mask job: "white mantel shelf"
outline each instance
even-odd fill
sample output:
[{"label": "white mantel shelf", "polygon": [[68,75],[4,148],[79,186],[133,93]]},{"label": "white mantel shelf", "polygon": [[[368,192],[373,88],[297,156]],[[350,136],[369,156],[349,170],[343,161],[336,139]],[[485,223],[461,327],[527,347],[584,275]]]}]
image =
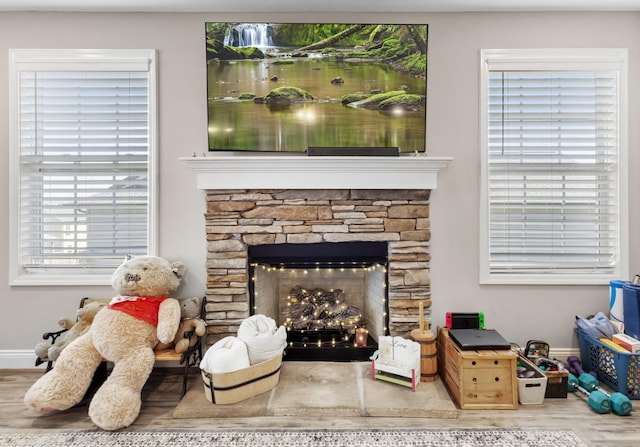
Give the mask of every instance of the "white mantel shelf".
[{"label": "white mantel shelf", "polygon": [[437,173],[447,166],[453,157],[433,157],[422,155],[402,155],[398,157],[313,156],[298,155],[209,155],[205,156],[180,157],[197,175],[197,188],[203,190],[242,189],[437,189]]}]

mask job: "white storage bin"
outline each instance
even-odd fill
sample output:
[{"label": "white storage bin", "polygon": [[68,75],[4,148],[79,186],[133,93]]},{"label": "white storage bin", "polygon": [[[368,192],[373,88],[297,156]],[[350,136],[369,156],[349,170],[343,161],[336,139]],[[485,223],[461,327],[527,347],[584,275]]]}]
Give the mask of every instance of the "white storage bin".
[{"label": "white storage bin", "polygon": [[532,362],[522,355],[518,355],[519,365],[523,366],[529,370],[534,371],[535,375],[531,378],[522,378],[518,377],[518,395],[519,403],[523,405],[540,404],[544,402],[548,378]]}]

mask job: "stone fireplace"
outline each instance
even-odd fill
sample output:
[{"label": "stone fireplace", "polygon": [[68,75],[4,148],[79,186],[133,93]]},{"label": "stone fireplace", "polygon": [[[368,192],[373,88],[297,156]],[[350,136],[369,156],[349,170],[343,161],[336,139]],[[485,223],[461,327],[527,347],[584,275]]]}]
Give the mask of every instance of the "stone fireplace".
[{"label": "stone fireplace", "polygon": [[[249,263],[249,247],[275,247],[275,253],[293,247],[330,247],[348,243],[384,243],[387,264],[382,266],[376,283],[384,288],[374,321],[365,324],[376,335],[406,335],[418,326],[418,302],[425,302],[429,320],[430,290],[430,252],[429,197],[436,184],[436,173],[451,160],[417,156],[393,158],[383,157],[265,157],[208,157],[182,158],[198,175],[198,187],[205,192],[206,207],[207,279],[207,346],[228,335],[235,335],[240,322],[254,313],[273,313],[276,320],[282,317],[274,310],[264,310],[275,305],[262,303],[253,295],[258,263]],[[272,261],[262,263],[262,268],[286,268]],[[305,259],[307,263],[323,264],[327,259]],[[310,266],[286,266],[292,269],[304,269]],[[358,269],[372,268],[364,262]],[[330,264],[323,266],[332,269],[338,265]]]}]

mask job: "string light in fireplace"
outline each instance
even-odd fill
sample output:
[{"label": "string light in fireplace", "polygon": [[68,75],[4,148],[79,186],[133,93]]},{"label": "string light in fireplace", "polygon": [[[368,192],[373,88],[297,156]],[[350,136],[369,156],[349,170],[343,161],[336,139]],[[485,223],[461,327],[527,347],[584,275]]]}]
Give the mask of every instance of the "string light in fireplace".
[{"label": "string light in fireplace", "polygon": [[[378,263],[374,264],[352,263],[353,265],[347,267],[345,262],[341,262],[339,268],[328,266],[324,267],[317,262],[313,264],[313,271],[318,272],[322,271],[325,274],[332,274],[336,271],[344,273],[350,270],[354,274],[361,272],[371,272],[379,269],[383,275],[382,288],[388,287],[385,280],[387,270],[385,266]],[[259,269],[265,272],[278,272],[283,274],[287,274],[292,277],[307,276],[311,273],[310,269],[299,266],[295,266],[288,267],[281,264],[277,265],[253,263],[251,265],[255,271]],[[254,274],[250,280],[255,284],[257,279]]]},{"label": "string light in fireplace", "polygon": [[[282,265],[275,266],[267,264],[259,264],[253,263],[251,264],[254,269],[259,268],[264,271],[269,272],[273,272],[277,271],[284,274],[288,274],[292,277],[296,277],[300,274],[305,275],[309,275],[309,270],[305,268],[303,269],[296,267],[291,267],[289,268]],[[363,265],[359,267],[351,267],[351,271],[355,274],[359,271],[366,272],[371,272],[379,269],[383,275],[383,278],[381,286],[384,290],[387,287],[386,278],[387,267],[381,264],[377,263],[375,264],[367,265]],[[321,270],[326,274],[332,274],[335,269],[331,267],[323,268],[316,262],[314,271],[318,272]],[[254,285],[257,280],[255,275],[250,278]],[[341,267],[338,269],[341,273],[346,271],[346,267]]]},{"label": "string light in fireplace", "polygon": [[[340,325],[336,326],[333,321],[323,322],[325,328],[330,331],[337,329],[341,332],[334,337],[320,339],[316,337],[318,333],[318,322],[310,315],[296,315],[294,319],[289,317],[290,311],[280,316],[285,320],[283,324],[288,331],[295,331],[302,334],[304,340],[290,340],[288,345],[292,346],[304,344],[305,347],[335,347],[346,343],[355,346],[355,328],[359,326],[364,322],[362,312],[344,313],[338,320]],[[283,264],[257,263],[252,262],[251,266],[254,272],[273,272],[289,276],[293,279],[300,278],[306,278],[314,274],[332,275],[336,272],[340,272],[356,274],[360,272],[368,274],[375,273],[375,278],[381,278],[381,289],[385,290],[387,286],[386,280],[387,266],[381,263],[345,262],[323,262]],[[382,304],[382,330],[384,334],[388,333],[387,325],[386,292],[379,298]],[[319,302],[316,296],[311,292],[308,302],[314,305],[315,312],[322,312],[330,306],[323,302]],[[339,313],[343,307],[351,307],[343,300],[336,298],[331,306],[331,313]],[[301,304],[300,299],[288,294],[286,298],[286,307]],[[256,286],[260,276],[252,275],[251,280],[254,285],[253,289],[254,297],[258,295]],[[255,305],[253,309],[255,314],[257,308]],[[333,288],[328,292],[334,292]]]},{"label": "string light in fireplace", "polygon": [[[336,263],[332,263],[325,266],[317,262],[310,266],[314,271],[318,272],[322,270],[325,273],[333,273],[337,270],[341,272],[345,272],[349,270],[353,272],[363,271],[364,272],[368,272],[380,269],[382,273],[386,273],[386,267],[380,263],[370,264],[356,262],[350,263],[340,262],[337,268],[331,267]],[[288,273],[294,275],[301,272],[304,274],[309,274],[310,272],[309,268],[302,265],[295,265],[293,264],[289,267],[281,264],[277,265],[252,263],[251,266],[255,269],[259,268],[264,271],[270,272],[277,271]],[[254,276],[251,280],[255,280]]]}]

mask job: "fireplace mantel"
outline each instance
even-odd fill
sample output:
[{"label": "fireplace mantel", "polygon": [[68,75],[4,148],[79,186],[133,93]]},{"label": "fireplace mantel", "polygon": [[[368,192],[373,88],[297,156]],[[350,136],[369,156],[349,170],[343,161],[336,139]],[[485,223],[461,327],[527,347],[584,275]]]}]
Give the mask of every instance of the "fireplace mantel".
[{"label": "fireplace mantel", "polygon": [[433,157],[422,155],[402,155],[398,157],[310,156],[302,155],[222,155],[213,154],[204,156],[180,157],[197,175],[197,189],[206,190],[235,189],[414,189],[432,190],[437,188],[437,175],[440,169],[445,168],[453,157]]}]

